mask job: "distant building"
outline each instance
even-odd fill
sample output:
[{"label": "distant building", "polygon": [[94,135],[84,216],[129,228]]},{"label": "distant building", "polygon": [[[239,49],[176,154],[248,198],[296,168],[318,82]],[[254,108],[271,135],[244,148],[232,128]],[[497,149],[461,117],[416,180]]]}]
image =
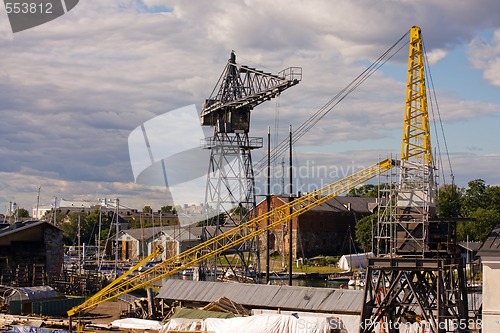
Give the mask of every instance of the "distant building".
[{"label": "distant building", "polygon": [[[120,224],[120,230],[135,226],[156,224],[157,225],[171,225],[178,224],[179,219],[177,215],[173,213],[160,213],[160,211],[149,213],[144,213],[140,210],[126,207],[120,205],[118,212],[118,221]],[[57,213],[67,215],[74,213],[84,213],[89,214],[95,210],[99,210],[108,217],[109,220],[116,220],[115,214],[117,213],[116,202],[103,199],[100,203],[85,201],[80,201],[59,199],[55,202]],[[43,217],[48,220],[52,221],[51,211],[53,211],[54,205],[33,207],[32,215],[34,219],[39,219]]]},{"label": "distant building", "polygon": [[200,243],[199,237],[192,233],[189,227],[181,227],[177,225],[175,226],[153,227],[145,228],[131,229],[120,231],[118,238],[121,248],[121,260],[127,260],[136,261],[145,257],[152,253],[156,245],[161,245],[165,248],[160,258],[155,258],[158,260],[164,260],[176,255]]},{"label": "distant building", "polygon": [[[118,239],[121,249],[121,259],[126,260],[137,261],[147,256],[152,253],[157,245],[161,245],[165,248],[161,256],[157,260],[164,260],[177,255],[201,243],[202,239],[203,228],[198,226],[183,226],[175,225],[171,226],[140,228],[131,229],[119,231]],[[206,226],[207,237],[215,236],[215,226]],[[228,231],[232,227],[221,227],[218,233]]]},{"label": "distant building", "polygon": [[[293,219],[292,240],[292,255],[296,258],[309,258],[320,255],[329,255],[338,256],[349,252],[350,237],[354,238],[355,223],[360,219],[373,213],[378,207],[376,198],[348,197],[337,197]],[[270,251],[289,254],[289,247],[288,224],[284,224],[272,230],[269,238]],[[288,196],[271,196],[271,209],[278,207],[288,202]],[[264,214],[267,210],[267,202],[264,200],[257,205],[257,215]],[[262,246],[261,251],[265,249],[266,243],[265,234],[259,239]]]}]

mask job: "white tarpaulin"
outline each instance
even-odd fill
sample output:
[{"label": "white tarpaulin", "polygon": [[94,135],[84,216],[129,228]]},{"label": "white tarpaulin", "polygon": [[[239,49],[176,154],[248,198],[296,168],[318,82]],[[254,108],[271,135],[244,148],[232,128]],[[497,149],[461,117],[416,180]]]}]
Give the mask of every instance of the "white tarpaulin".
[{"label": "white tarpaulin", "polygon": [[255,316],[232,318],[228,319],[210,318],[204,320],[203,329],[217,333],[233,333],[237,332],[246,333],[329,333],[330,329],[329,318],[319,317],[299,316],[274,314],[264,314]]},{"label": "white tarpaulin", "polygon": [[349,270],[355,268],[365,268],[368,264],[368,260],[369,258],[373,258],[374,256],[373,252],[369,252],[367,253],[363,253],[347,255],[343,255],[338,262],[338,267],[343,269],[345,270]]},{"label": "white tarpaulin", "polygon": [[159,321],[149,320],[134,318],[124,318],[126,319],[121,319],[112,321],[111,324],[112,327],[116,327],[128,329],[157,330],[159,331],[162,327],[162,325]]},{"label": "white tarpaulin", "polygon": [[169,321],[160,331],[160,333],[163,333],[171,331],[197,331],[201,330],[203,322],[203,320],[201,319],[176,318],[173,318],[169,320]]}]

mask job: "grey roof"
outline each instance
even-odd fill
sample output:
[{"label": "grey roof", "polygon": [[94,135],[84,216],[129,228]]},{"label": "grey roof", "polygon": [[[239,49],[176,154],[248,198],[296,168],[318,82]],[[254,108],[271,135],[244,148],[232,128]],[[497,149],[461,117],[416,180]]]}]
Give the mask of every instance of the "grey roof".
[{"label": "grey roof", "polygon": [[49,286],[36,286],[32,287],[7,287],[3,294],[9,301],[16,300],[31,300],[42,299],[53,298],[57,296],[57,292],[53,288]]},{"label": "grey roof", "polygon": [[458,242],[458,245],[464,249],[468,251],[476,252],[477,251],[481,248],[482,244],[483,243],[474,241],[472,242]]},{"label": "grey roof", "polygon": [[[123,230],[119,233],[126,234],[135,239],[139,240],[143,238],[146,240],[152,239],[154,235],[155,237],[161,233],[164,233],[170,237],[179,241],[192,241],[197,240],[201,237],[202,231],[202,227],[190,226],[183,226],[175,225],[173,226],[154,227],[131,229]],[[215,226],[208,226],[207,230],[210,235],[213,235],[215,230]],[[223,233],[233,228],[224,226],[220,228]]]},{"label": "grey roof", "polygon": [[189,239],[197,239],[196,235],[190,232],[191,230],[187,227],[182,227],[178,225],[169,226],[140,228],[122,230],[121,233],[126,234],[137,240],[144,238],[145,239],[150,239],[155,236],[163,232],[173,238],[174,234],[176,239],[186,240]]},{"label": "grey roof", "polygon": [[[186,226],[185,228],[189,230],[189,232],[197,237],[201,237],[203,229],[201,226]],[[206,229],[208,234],[213,236],[214,235],[216,230],[215,226],[206,226]],[[234,228],[233,226],[221,226],[220,228],[221,230],[216,232],[220,233],[220,231],[225,232],[230,230]]]},{"label": "grey roof", "polygon": [[147,240],[151,238],[155,235],[159,233],[163,230],[176,227],[179,228],[178,226],[166,226],[162,227],[151,227],[145,228],[129,229],[121,231],[122,234],[127,234],[133,238],[139,240],[143,238]]},{"label": "grey roof", "polygon": [[2,224],[2,228],[0,231],[0,237],[1,237],[9,235],[26,230],[27,229],[32,228],[43,225],[47,225],[48,227],[60,230],[59,228],[52,224],[44,220],[32,220],[34,221],[17,222],[13,224],[7,225]]},{"label": "grey roof", "polygon": [[273,309],[278,308],[285,310],[347,314],[360,314],[363,301],[363,290],[355,290],[289,286],[212,282],[169,279],[165,283],[158,294],[157,298],[192,302],[209,303],[217,300],[222,297],[226,297],[241,305],[251,308],[264,308]]},{"label": "grey roof", "polygon": [[180,227],[182,228],[177,228],[165,229],[161,231],[173,239],[177,240],[178,241],[195,241],[199,240],[198,236],[193,233],[192,233],[190,228]]},{"label": "grey roof", "polygon": [[500,224],[497,224],[493,229],[487,238],[482,245],[477,254],[477,255],[483,259],[487,257],[496,257],[496,258],[500,257]]},{"label": "grey roof", "polygon": [[373,209],[370,204],[375,204],[378,198],[364,197],[355,197],[337,196],[326,203],[328,204],[342,210],[349,211],[357,213],[371,214]]}]

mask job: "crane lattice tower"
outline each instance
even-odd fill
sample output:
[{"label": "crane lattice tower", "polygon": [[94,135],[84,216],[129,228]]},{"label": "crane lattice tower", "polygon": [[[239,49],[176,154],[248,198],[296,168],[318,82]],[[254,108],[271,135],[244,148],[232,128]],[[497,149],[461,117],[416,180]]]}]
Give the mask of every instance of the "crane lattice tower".
[{"label": "crane lattice tower", "polygon": [[375,233],[374,246],[377,257],[370,259],[367,269],[363,308],[361,316],[360,333],[379,332],[382,326],[385,332],[398,333],[403,325],[419,325],[428,332],[434,333],[457,332],[466,331],[468,322],[468,309],[465,282],[465,266],[456,249],[456,221],[436,218],[435,205],[436,182],[434,176],[435,168],[432,154],[424,66],[424,52],[420,27],[412,27],[409,32],[410,36],[404,120],[401,157],[398,168],[389,170],[385,187],[380,189],[379,219]]}]

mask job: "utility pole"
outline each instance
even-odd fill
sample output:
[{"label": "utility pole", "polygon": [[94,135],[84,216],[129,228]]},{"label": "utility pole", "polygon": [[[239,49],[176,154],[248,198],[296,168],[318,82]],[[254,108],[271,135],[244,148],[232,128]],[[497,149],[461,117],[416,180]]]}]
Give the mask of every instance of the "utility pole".
[{"label": "utility pole", "polygon": [[40,196],[41,186],[39,186],[37,195],[36,212],[36,218],[39,219],[39,215],[38,217],[39,212],[39,208]]},{"label": "utility pole", "polygon": [[102,222],[102,204],[100,204],[99,209],[99,223],[98,227],[97,244],[97,263],[98,271],[100,268],[100,252],[101,240]]},{"label": "utility pole", "polygon": [[119,217],[118,219],[119,213],[119,200],[117,197],[115,201],[116,202],[115,219],[115,276],[118,276],[117,265],[118,267],[119,245],[118,241],[119,225]]},{"label": "utility pole", "polygon": [[80,276],[82,272],[81,269],[82,264],[81,251],[81,226],[80,215],[78,215],[77,234],[77,239],[78,257],[78,264],[79,274]]},{"label": "utility pole", "polygon": [[57,198],[55,195],[54,200],[54,204],[53,219],[53,224],[56,225],[56,221],[57,205]]},{"label": "utility pole", "polygon": [[[270,127],[268,127],[268,147],[267,157],[268,155],[267,163],[268,161],[267,170],[267,197],[266,195],[267,212],[269,212],[271,208],[271,187],[270,182],[271,180],[270,161],[271,140]],[[270,265],[270,246],[269,242],[270,236],[270,231],[271,230],[267,229],[266,234],[266,250],[265,254],[266,258],[266,275],[265,284],[269,283]],[[266,221],[266,226],[269,226],[270,221],[269,216]]]}]

